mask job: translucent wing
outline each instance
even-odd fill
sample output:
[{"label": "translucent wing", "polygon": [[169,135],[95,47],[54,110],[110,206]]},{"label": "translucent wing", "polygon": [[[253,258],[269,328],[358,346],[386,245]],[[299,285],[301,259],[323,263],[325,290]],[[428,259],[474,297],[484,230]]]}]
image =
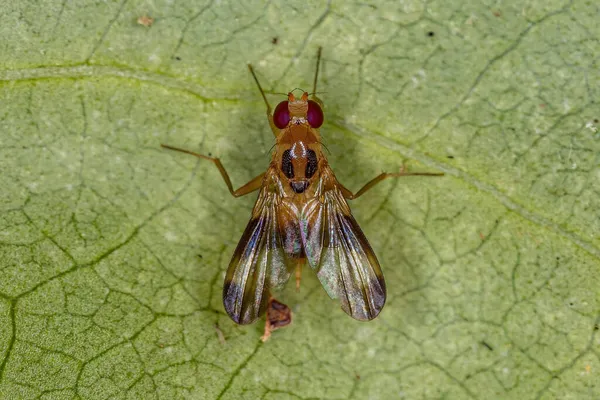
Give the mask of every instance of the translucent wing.
[{"label": "translucent wing", "polygon": [[226,274],[223,292],[223,300],[225,309],[231,318],[238,324],[249,324],[258,318],[266,309],[271,289],[277,289],[288,281],[291,270],[290,257],[286,255],[285,246],[293,246],[293,244],[285,243],[278,227],[278,216],[281,206],[280,183],[274,172],[266,174],[265,181],[253,210],[251,219],[246,228],[234,253]]},{"label": "translucent wing", "polygon": [[380,266],[376,257],[364,234],[351,214],[350,209],[338,186],[332,171],[326,166],[321,175],[317,197],[308,202],[303,211],[300,222],[305,254],[311,267],[315,270],[320,281],[331,298],[338,298],[344,311],[357,320],[370,320],[376,317],[384,306],[386,295],[386,286]]}]

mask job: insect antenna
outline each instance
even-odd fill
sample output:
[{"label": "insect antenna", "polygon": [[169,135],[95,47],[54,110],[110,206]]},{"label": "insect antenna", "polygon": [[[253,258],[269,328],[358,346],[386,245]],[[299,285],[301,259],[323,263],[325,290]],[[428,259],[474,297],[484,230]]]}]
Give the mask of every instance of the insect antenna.
[{"label": "insect antenna", "polygon": [[251,64],[247,64],[247,66],[257,85],[265,103],[267,107],[268,113],[270,114],[272,109],[267,99],[264,91],[261,85],[260,84],[258,79]]},{"label": "insect antenna", "polygon": [[317,58],[316,69],[313,84],[313,98],[316,93],[316,91],[318,78],[319,68],[322,50],[322,46],[318,48]]},{"label": "insect antenna", "polygon": [[294,92],[295,90],[299,90],[303,92],[304,92],[304,90],[300,88],[297,87],[293,89],[289,92]]}]

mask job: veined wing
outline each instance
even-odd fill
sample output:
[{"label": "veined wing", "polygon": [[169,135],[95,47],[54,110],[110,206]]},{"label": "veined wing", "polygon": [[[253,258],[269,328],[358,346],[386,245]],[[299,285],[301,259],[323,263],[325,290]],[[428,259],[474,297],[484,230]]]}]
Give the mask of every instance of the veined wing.
[{"label": "veined wing", "polygon": [[355,220],[331,170],[327,165],[321,174],[317,196],[309,201],[303,210],[300,223],[304,248],[310,266],[315,270],[320,281],[331,298],[338,298],[344,311],[357,320],[371,320],[379,314],[384,305],[386,297],[386,288],[384,278],[378,261],[364,234]]},{"label": "veined wing", "polygon": [[277,289],[288,281],[291,271],[290,257],[286,255],[285,246],[291,246],[284,241],[278,227],[278,217],[281,205],[281,184],[274,170],[270,170],[265,176],[265,181],[253,210],[251,219],[246,228],[240,240],[227,270],[223,292],[223,300],[225,309],[231,318],[238,324],[249,324],[258,318],[266,309],[271,289]]}]

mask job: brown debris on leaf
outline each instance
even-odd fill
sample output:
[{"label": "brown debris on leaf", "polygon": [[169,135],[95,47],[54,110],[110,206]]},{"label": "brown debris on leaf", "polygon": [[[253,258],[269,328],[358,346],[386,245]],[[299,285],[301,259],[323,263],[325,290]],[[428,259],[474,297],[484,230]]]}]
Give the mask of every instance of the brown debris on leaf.
[{"label": "brown debris on leaf", "polygon": [[286,305],[276,300],[275,298],[271,297],[268,304],[267,309],[266,315],[265,330],[261,339],[264,343],[269,339],[273,331],[286,326],[292,322],[292,314],[290,308]]},{"label": "brown debris on leaf", "polygon": [[214,326],[217,336],[218,339],[221,345],[222,345],[226,344],[226,340],[223,332],[218,325],[218,324],[215,323]]},{"label": "brown debris on leaf", "polygon": [[137,20],[137,23],[146,27],[151,27],[154,22],[154,18],[151,17],[146,15],[142,15],[144,16],[140,16]]}]

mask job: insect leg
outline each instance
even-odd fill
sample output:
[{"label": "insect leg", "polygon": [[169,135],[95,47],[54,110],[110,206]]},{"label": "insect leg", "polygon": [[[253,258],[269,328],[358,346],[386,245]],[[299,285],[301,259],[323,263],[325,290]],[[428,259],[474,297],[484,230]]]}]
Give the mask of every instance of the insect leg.
[{"label": "insect leg", "polygon": [[261,187],[265,173],[264,172],[236,190],[234,190],[231,181],[227,172],[219,159],[203,155],[187,150],[164,144],[161,144],[161,147],[168,149],[177,151],[192,155],[199,158],[208,160],[214,163],[218,169],[230,192],[235,197],[239,197],[255,191]]},{"label": "insect leg", "polygon": [[267,108],[266,112],[270,127],[271,127],[273,134],[277,137],[279,130],[275,125],[273,119],[272,113],[272,109],[260,84],[251,64],[248,64],[248,68],[254,79],[262,96]]},{"label": "insect leg", "polygon": [[296,291],[299,291],[300,287],[301,277],[302,272],[302,268],[304,261],[305,260],[298,260],[296,266],[295,276],[296,280]]},{"label": "insect leg", "polygon": [[443,176],[445,173],[438,173],[416,172],[406,172],[404,166],[403,166],[400,172],[396,173],[382,173],[367,183],[357,192],[353,193],[342,185],[339,186],[345,198],[350,199],[355,199],[359,197],[372,188],[380,182],[388,178],[396,177],[411,176]]}]

